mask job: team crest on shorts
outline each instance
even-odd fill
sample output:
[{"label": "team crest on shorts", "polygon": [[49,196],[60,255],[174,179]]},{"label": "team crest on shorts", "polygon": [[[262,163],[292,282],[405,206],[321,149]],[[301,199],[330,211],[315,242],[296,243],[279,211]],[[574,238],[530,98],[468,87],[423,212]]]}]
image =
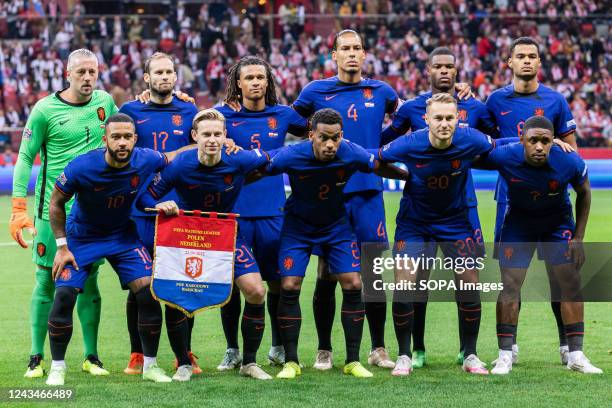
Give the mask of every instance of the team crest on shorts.
[{"label": "team crest on shorts", "polygon": [[363,97],[366,99],[372,99],[373,97],[373,95],[372,88],[364,88],[363,91]]},{"label": "team crest on shorts", "polygon": [[139,184],[140,178],[138,175],[133,175],[130,180],[130,185],[131,183],[132,188],[136,188]]},{"label": "team crest on shorts", "polygon": [[97,110],[97,115],[100,121],[104,121],[106,118],[106,113],[104,108],[102,107],[98,107]]},{"label": "team crest on shorts", "polygon": [[277,122],[276,118],[272,117],[270,117],[267,119],[267,123],[270,130],[275,130],[277,127]]},{"label": "team crest on shorts", "polygon": [[406,247],[406,243],[404,240],[400,240],[395,243],[395,249],[398,251],[403,251]]},{"label": "team crest on shorts", "polygon": [[172,122],[174,126],[181,126],[183,122],[182,116],[177,114],[172,116]]},{"label": "team crest on shorts", "polygon": [[504,248],[504,257],[508,260],[510,260],[512,258],[514,250],[513,247],[508,247]]},{"label": "team crest on shorts", "polygon": [[46,246],[44,243],[40,242],[39,242],[36,249],[39,257],[43,257],[45,255],[46,251]]},{"label": "team crest on shorts", "polygon": [[292,269],[294,265],[294,261],[292,257],[288,256],[283,260],[283,265],[284,269],[288,271]]},{"label": "team crest on shorts", "polygon": [[65,268],[61,273],[59,277],[60,280],[67,281],[71,278],[71,273],[69,269]]},{"label": "team crest on shorts", "polygon": [[456,170],[460,168],[461,164],[461,160],[457,159],[451,161],[451,165],[452,169]]},{"label": "team crest on shorts", "polygon": [[544,116],[544,109],[542,108],[536,108],[534,112],[534,115],[539,116]]},{"label": "team crest on shorts", "polygon": [[202,275],[203,267],[203,263],[201,258],[197,257],[187,257],[186,260],[185,269],[185,273],[189,278],[195,279]]},{"label": "team crest on shorts", "polygon": [[460,109],[458,112],[458,119],[461,121],[466,121],[468,116],[467,111],[464,109]]}]

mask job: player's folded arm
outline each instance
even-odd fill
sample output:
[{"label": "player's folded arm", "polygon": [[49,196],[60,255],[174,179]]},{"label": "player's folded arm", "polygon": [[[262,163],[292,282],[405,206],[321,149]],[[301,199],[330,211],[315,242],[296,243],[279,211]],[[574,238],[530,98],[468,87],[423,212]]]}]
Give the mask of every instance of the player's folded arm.
[{"label": "player's folded arm", "polygon": [[382,162],[384,161],[375,160],[376,165],[373,172],[378,175],[390,179],[405,180],[409,180],[410,175],[409,171],[403,169],[393,164]]}]

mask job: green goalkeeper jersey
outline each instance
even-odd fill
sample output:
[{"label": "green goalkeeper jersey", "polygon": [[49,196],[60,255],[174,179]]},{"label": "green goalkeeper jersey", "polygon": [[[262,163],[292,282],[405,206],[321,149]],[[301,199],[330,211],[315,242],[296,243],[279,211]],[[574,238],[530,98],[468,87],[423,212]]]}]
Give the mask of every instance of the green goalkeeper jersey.
[{"label": "green goalkeeper jersey", "polygon": [[80,104],[70,103],[61,98],[58,92],[39,100],[32,110],[24,129],[13,179],[13,197],[25,197],[33,163],[36,156],[40,151],[41,167],[37,180],[35,191],[35,214],[39,219],[49,220],[48,211],[50,198],[56,179],[71,160],[84,153],[103,146],[104,122],[111,115],[118,111],[111,96],[104,91],[95,90],[88,102]]}]

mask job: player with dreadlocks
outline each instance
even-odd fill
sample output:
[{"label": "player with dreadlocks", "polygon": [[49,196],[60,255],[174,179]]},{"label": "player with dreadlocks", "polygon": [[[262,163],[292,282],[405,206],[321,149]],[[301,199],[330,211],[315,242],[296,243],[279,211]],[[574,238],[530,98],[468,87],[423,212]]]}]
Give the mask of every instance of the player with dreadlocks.
[{"label": "player with dreadlocks", "polygon": [[[260,149],[268,151],[283,147],[287,132],[299,136],[305,135],[308,127],[307,121],[294,110],[287,106],[279,104],[276,89],[275,79],[269,64],[261,58],[254,56],[245,56],[229,69],[225,105],[216,108],[226,117],[227,137],[233,139],[237,145],[245,149]],[[283,220],[283,210],[285,203],[285,193],[282,175],[264,178],[254,183],[244,186],[233,211],[240,214],[239,230],[251,250],[259,267],[262,278],[268,283],[267,306],[272,328],[272,346],[267,357],[272,365],[281,365],[285,362],[284,351],[280,337],[276,318],[280,294],[280,276],[277,265],[280,233]],[[218,369],[225,370],[239,367],[242,359],[240,355],[237,339],[241,307],[239,290],[234,290],[231,301],[221,309],[222,323],[227,343],[227,351]]]}]

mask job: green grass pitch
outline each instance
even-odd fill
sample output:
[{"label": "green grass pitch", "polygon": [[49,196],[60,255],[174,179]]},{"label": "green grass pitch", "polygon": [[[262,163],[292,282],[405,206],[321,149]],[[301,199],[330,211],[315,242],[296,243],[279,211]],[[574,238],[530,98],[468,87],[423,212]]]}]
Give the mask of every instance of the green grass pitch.
[{"label": "green grass pitch", "polygon": [[[344,360],[344,345],[340,320],[336,319],[333,335],[335,369],[323,374],[307,367],[297,381],[275,381],[262,382],[238,377],[237,372],[218,373],[215,368],[224,353],[225,345],[217,309],[198,314],[193,334],[193,348],[205,373],[188,383],[155,384],[143,382],[138,376],[128,376],[121,373],[129,358],[129,344],[125,320],[125,292],[121,290],[116,276],[107,264],[103,267],[100,277],[103,310],[99,338],[100,357],[112,376],[96,378],[80,372],[82,349],[80,326],[75,315],[75,330],[67,355],[67,386],[75,389],[76,399],[68,405],[104,407],[131,406],[147,407],[216,406],[290,407],[297,406],[369,407],[422,406],[505,406],[537,407],[542,406],[612,406],[612,303],[591,303],[586,305],[586,324],[585,351],[593,363],[604,370],[603,376],[587,376],[568,371],[559,362],[556,326],[548,303],[524,303],[519,328],[520,361],[509,376],[474,376],[463,373],[453,361],[458,349],[456,311],[453,303],[432,303],[428,309],[426,339],[429,365],[406,378],[393,378],[387,370],[374,368],[374,379],[360,380],[342,375],[340,369]],[[0,306],[0,389],[20,387],[44,387],[44,380],[27,380],[23,378],[30,346],[29,321],[29,302],[34,280],[31,252],[9,244],[10,238],[6,232],[0,241]],[[311,261],[301,298],[304,317],[299,348],[302,362],[308,367],[312,365],[317,342],[311,307],[315,263]],[[587,237],[589,241],[609,242],[612,232],[611,214],[612,191],[593,192],[593,204]],[[495,334],[495,307],[493,303],[484,303],[478,353],[483,361],[490,362],[498,355]],[[485,238],[491,241],[495,208],[491,192],[479,192],[480,212]],[[392,238],[400,195],[396,192],[385,195],[389,233]],[[170,372],[173,360],[164,329],[158,359],[162,367]],[[6,231],[10,208],[9,197],[0,197],[0,229]],[[271,343],[267,330],[257,359],[273,376],[279,370],[267,367],[265,356]],[[394,359],[398,351],[388,310],[386,343]],[[365,326],[361,356],[365,364],[370,343],[368,331]],[[0,401],[0,406],[11,406],[6,401]]]}]

